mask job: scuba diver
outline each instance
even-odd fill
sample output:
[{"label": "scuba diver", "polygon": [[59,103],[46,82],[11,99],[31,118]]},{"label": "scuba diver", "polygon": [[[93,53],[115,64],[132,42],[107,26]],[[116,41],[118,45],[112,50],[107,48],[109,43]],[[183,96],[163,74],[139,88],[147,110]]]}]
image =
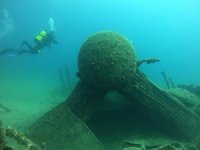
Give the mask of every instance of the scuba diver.
[{"label": "scuba diver", "polygon": [[[18,49],[9,48],[1,50],[0,51],[0,56],[4,55],[11,56],[17,56],[21,55],[25,53],[33,54],[37,54],[43,49],[46,47],[47,47],[51,48],[51,44],[58,44],[58,43],[55,39],[55,23],[53,18],[49,18],[49,23],[50,31],[48,32],[45,30],[41,31],[38,35],[35,36],[34,41],[35,42],[35,46],[30,45],[27,41],[24,40],[22,43],[20,48]],[[26,49],[25,47],[26,45]]]},{"label": "scuba diver", "polygon": [[[51,48],[51,45],[52,43],[55,44],[59,43],[55,40],[54,31],[52,31],[48,32],[44,30],[42,31],[36,36],[34,40],[35,44],[35,46],[34,47],[30,45],[27,41],[23,41],[19,50],[13,49],[14,48],[5,49],[0,51],[0,56],[3,55],[14,56],[18,56],[25,53],[34,54],[38,54],[43,48],[47,47]],[[25,49],[24,47],[25,46],[29,49]]]},{"label": "scuba diver", "polygon": [[[18,55],[20,55],[24,53],[36,54],[40,52],[43,48],[47,47],[51,48],[51,45],[52,43],[55,44],[59,43],[55,40],[54,31],[48,32],[44,30],[42,31],[35,37],[34,41],[36,45],[33,48],[27,41],[23,41],[20,49],[17,54]],[[25,47],[23,46],[27,46],[28,50],[23,48]]]}]

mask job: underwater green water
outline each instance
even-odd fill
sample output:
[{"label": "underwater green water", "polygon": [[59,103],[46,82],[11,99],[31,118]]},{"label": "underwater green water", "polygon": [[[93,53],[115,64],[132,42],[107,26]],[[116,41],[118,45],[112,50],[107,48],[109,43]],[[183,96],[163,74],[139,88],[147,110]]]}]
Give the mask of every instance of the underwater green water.
[{"label": "underwater green water", "polygon": [[[0,5],[0,107],[0,118],[3,122],[4,127],[12,126],[28,135],[30,126],[40,118],[44,114],[66,100],[73,90],[79,81],[78,74],[78,57],[81,46],[90,35],[100,31],[112,31],[120,33],[125,36],[133,45],[136,51],[137,60],[152,58],[158,59],[161,61],[151,64],[142,64],[139,68],[146,76],[146,77],[162,90],[169,91],[185,98],[184,101],[188,108],[198,108],[200,99],[198,94],[194,95],[184,90],[170,91],[167,86],[161,72],[165,73],[168,79],[171,79],[175,85],[194,85],[198,87],[200,83],[200,71],[199,67],[200,61],[200,48],[199,44],[200,38],[200,2],[197,0],[170,0],[166,1],[154,0],[150,1],[142,0],[76,0],[72,1],[66,0],[28,0],[30,1],[20,0],[16,1],[10,0],[1,0]],[[160,122],[158,123],[153,122],[149,116],[147,110],[132,107],[122,99],[118,94],[118,97],[111,97],[108,102],[103,103],[101,108],[96,112],[91,120],[86,124],[107,149],[112,150],[119,150],[123,144],[123,141],[132,140],[141,143],[150,144],[165,143],[171,140],[175,140],[185,141],[184,137],[177,136],[170,132],[166,131]],[[35,46],[34,38],[43,30],[51,31],[55,29],[55,38],[58,44],[51,43],[51,49],[49,45],[44,48],[37,55],[26,53],[16,57],[13,53],[1,55],[1,52],[6,49],[10,49],[19,50],[23,40],[26,40],[31,46]],[[17,149],[21,149],[16,143],[11,140],[11,145],[15,145]],[[189,106],[191,101],[195,103],[195,107]],[[11,112],[7,112],[4,107],[8,108]],[[151,93],[149,90],[143,93]],[[191,98],[189,104],[186,101]],[[88,80],[93,75],[89,75]]]}]

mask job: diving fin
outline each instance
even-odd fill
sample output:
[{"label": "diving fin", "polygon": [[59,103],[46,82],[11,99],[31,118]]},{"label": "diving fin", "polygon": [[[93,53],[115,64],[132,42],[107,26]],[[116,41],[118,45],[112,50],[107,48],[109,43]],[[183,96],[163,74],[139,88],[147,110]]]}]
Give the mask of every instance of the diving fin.
[{"label": "diving fin", "polygon": [[10,51],[7,55],[7,56],[12,57],[18,56],[18,51],[14,50]]},{"label": "diving fin", "polygon": [[13,57],[18,55],[18,51],[14,49],[7,49],[0,51],[0,56],[6,56]]}]

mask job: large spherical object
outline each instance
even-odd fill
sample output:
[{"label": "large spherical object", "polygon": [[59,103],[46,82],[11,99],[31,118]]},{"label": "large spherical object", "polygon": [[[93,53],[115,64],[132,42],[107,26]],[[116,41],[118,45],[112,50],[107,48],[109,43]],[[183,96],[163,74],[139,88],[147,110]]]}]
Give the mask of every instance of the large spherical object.
[{"label": "large spherical object", "polygon": [[125,37],[118,33],[112,32],[98,32],[87,39],[81,47],[78,59],[79,75],[80,79],[84,82],[88,84],[93,85],[104,88],[110,88],[112,89],[117,86],[121,86],[121,85],[125,79],[133,77],[136,70],[136,56],[134,48],[129,40]]}]

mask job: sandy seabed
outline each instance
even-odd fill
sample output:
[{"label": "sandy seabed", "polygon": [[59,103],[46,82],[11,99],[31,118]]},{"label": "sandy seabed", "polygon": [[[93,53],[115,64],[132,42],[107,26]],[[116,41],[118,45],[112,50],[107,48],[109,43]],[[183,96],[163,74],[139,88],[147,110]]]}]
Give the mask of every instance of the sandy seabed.
[{"label": "sandy seabed", "polygon": [[10,111],[8,112],[2,108],[0,108],[0,118],[3,122],[3,127],[11,126],[22,131],[26,131],[31,125],[33,123],[46,112],[66,99],[66,97],[58,95],[55,93],[56,87],[49,82],[47,81],[41,80],[41,81],[37,79],[37,81],[35,80],[28,81],[28,80],[23,81],[23,82],[19,80],[17,81],[0,81],[3,84],[0,84],[0,104],[1,104],[8,108]]}]

